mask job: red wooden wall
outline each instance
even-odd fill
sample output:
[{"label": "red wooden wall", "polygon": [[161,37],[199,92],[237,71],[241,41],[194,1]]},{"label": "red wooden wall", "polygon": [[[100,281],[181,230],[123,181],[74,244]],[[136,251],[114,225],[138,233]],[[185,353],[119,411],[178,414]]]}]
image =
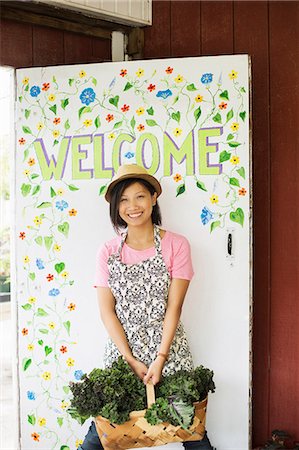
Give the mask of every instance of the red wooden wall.
[{"label": "red wooden wall", "polygon": [[[293,1],[159,1],[153,0],[153,26],[145,30],[144,58],[155,58],[248,53],[252,59],[253,174],[254,282],[253,296],[254,304],[253,339],[253,445],[262,444],[269,438],[271,430],[278,428],[287,430],[299,441],[299,280],[298,157],[299,53],[298,44],[299,2]],[[16,67],[111,61],[110,41],[39,26],[1,20],[1,64]]]}]

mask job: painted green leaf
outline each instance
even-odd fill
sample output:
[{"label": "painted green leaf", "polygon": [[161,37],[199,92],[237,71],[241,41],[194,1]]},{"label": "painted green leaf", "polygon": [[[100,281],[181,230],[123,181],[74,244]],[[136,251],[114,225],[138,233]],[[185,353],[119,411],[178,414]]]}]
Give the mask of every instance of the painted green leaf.
[{"label": "painted green leaf", "polygon": [[231,185],[240,187],[239,180],[237,178],[233,177],[232,176],[229,180],[229,182]]},{"label": "painted green leaf", "polygon": [[67,331],[68,335],[70,335],[70,329],[71,325],[70,321],[67,321],[63,323],[64,326]]},{"label": "painted green leaf", "polygon": [[156,121],[151,119],[147,119],[146,121],[147,125],[152,127],[158,125]]},{"label": "painted green leaf", "polygon": [[43,334],[48,334],[49,332],[49,330],[47,329],[39,329],[39,332]]},{"label": "painted green leaf", "polygon": [[194,116],[196,121],[196,123],[201,115],[201,108],[199,107],[194,111]]},{"label": "painted green leaf", "polygon": [[39,174],[34,174],[36,173],[32,174],[31,173],[31,178],[32,180],[38,178],[39,176]]},{"label": "painted green leaf", "polygon": [[70,127],[69,119],[68,118],[65,122],[64,127],[67,131]]},{"label": "painted green leaf", "polygon": [[68,82],[69,86],[73,86],[71,85],[73,84],[75,80],[73,79],[69,79]]},{"label": "painted green leaf", "polygon": [[230,194],[230,191],[227,191],[226,193],[226,197],[227,199]]},{"label": "painted green leaf", "polygon": [[180,122],[180,120],[181,116],[179,111],[176,112],[171,114],[172,119],[178,122],[179,124]]},{"label": "painted green leaf", "polygon": [[28,309],[29,311],[32,307],[32,305],[28,303],[23,305],[22,304],[22,308],[27,311]]},{"label": "painted green leaf", "polygon": [[234,135],[233,134],[229,134],[227,137],[227,141],[233,139],[234,137]]},{"label": "painted green leaf", "polygon": [[222,123],[222,119],[220,113],[218,113],[213,117],[213,121],[217,123]]},{"label": "painted green leaf", "polygon": [[207,192],[207,190],[204,183],[199,180],[197,180],[196,185],[198,188],[202,190]]},{"label": "painted green leaf", "polygon": [[35,241],[38,245],[42,245],[43,243],[43,241],[42,236],[39,236],[34,239]]},{"label": "painted green leaf", "polygon": [[97,116],[94,121],[94,123],[97,129],[98,128],[102,125],[101,124],[100,117],[98,116]]},{"label": "painted green leaf", "polygon": [[244,112],[240,112],[239,115],[242,120],[245,121],[246,113],[246,111],[242,111]]},{"label": "painted green leaf", "polygon": [[58,144],[59,142],[59,141],[55,139],[53,143],[54,146]]},{"label": "painted green leaf", "polygon": [[55,191],[51,186],[50,188],[50,192],[51,198],[53,198],[57,195]]},{"label": "painted green leaf", "polygon": [[26,109],[25,110],[25,118],[28,119],[30,115],[31,111]]},{"label": "painted green leaf", "polygon": [[54,349],[48,346],[45,346],[44,351],[45,351],[45,355],[48,356],[53,350]]},{"label": "painted green leaf", "polygon": [[53,75],[52,80],[54,83],[57,83],[56,77],[54,76]]},{"label": "painted green leaf", "polygon": [[69,386],[65,385],[67,386],[63,386],[63,391],[67,394],[69,394],[70,390]]},{"label": "painted green leaf", "polygon": [[241,177],[245,179],[245,171],[244,167],[240,167],[242,168],[237,169],[237,171]]},{"label": "painted green leaf", "polygon": [[27,196],[30,192],[31,190],[31,186],[32,185],[28,184],[23,183],[21,187],[21,191],[23,196]]},{"label": "painted green leaf", "polygon": [[55,264],[54,268],[55,268],[56,271],[59,275],[65,268],[65,264],[64,262],[60,262],[60,263]]},{"label": "painted green leaf", "polygon": [[30,358],[24,358],[22,362],[23,370],[26,371],[28,369],[32,362],[32,359]]},{"label": "painted green leaf", "polygon": [[73,285],[74,284],[74,280],[70,280],[72,281],[69,281],[69,285]]},{"label": "painted green leaf", "polygon": [[65,445],[62,445],[60,448],[60,450],[70,450],[69,446]]},{"label": "painted green leaf", "polygon": [[219,162],[221,163],[226,161],[230,159],[231,155],[231,153],[228,153],[228,152],[224,150],[224,151],[221,152],[219,156]]},{"label": "painted green leaf", "polygon": [[243,208],[237,208],[236,211],[230,213],[230,219],[234,222],[238,223],[242,226],[243,226],[244,220],[244,213],[242,209]]},{"label": "painted green leaf", "polygon": [[53,242],[53,236],[45,236],[44,239],[44,243],[47,250],[49,251],[52,246]]},{"label": "painted green leaf", "polygon": [[228,142],[228,144],[229,146],[234,148],[239,146],[242,144],[240,143],[235,141],[232,141]]},{"label": "painted green leaf", "polygon": [[219,97],[224,99],[229,100],[229,95],[227,90],[225,90],[221,93],[220,93]]},{"label": "painted green leaf", "polygon": [[29,84],[27,84],[24,90],[27,92],[29,91]]},{"label": "painted green leaf", "polygon": [[226,120],[227,122],[233,118],[234,112],[233,114],[233,109],[231,109],[227,114]]},{"label": "painted green leaf", "polygon": [[30,272],[28,275],[29,278],[33,281],[34,281],[36,276],[34,272]]},{"label": "painted green leaf", "polygon": [[33,190],[31,195],[33,195],[37,194],[40,190],[40,185],[36,185]]},{"label": "painted green leaf", "polygon": [[240,90],[240,92],[245,93],[246,93],[246,91],[244,87],[241,87]]},{"label": "painted green leaf", "polygon": [[50,107],[49,108],[50,112],[51,110],[56,116],[57,110],[57,105],[56,104]]},{"label": "painted green leaf", "polygon": [[43,345],[43,340],[39,339],[41,340],[38,340],[38,344],[41,345]]},{"label": "painted green leaf", "polygon": [[94,84],[95,87],[97,85],[97,81],[96,78],[93,77],[92,79],[92,83]]},{"label": "painted green leaf", "polygon": [[62,100],[61,101],[61,106],[65,111],[65,109],[69,103],[69,99],[67,98]]},{"label": "painted green leaf", "polygon": [[24,133],[28,134],[32,134],[32,133],[31,129],[27,126],[23,126],[22,129]]},{"label": "painted green leaf", "polygon": [[85,107],[81,107],[78,112],[79,119],[80,119],[82,115],[86,113],[91,112],[91,107],[87,106],[83,106]]},{"label": "painted green leaf", "polygon": [[29,149],[27,148],[24,152],[23,162],[24,161],[27,159],[27,158],[29,154]]},{"label": "painted green leaf", "polygon": [[154,115],[154,110],[151,106],[150,108],[146,110],[149,115]]},{"label": "painted green leaf", "polygon": [[27,416],[28,423],[32,424],[30,425],[35,425],[36,422],[36,418],[34,414],[30,415]]},{"label": "painted green leaf", "polygon": [[36,207],[39,208],[47,208],[52,207],[52,203],[50,202],[42,202],[41,204]]},{"label": "painted green leaf", "polygon": [[122,121],[118,121],[120,122],[116,122],[114,125],[113,129],[117,129],[118,128],[122,125]]},{"label": "painted green leaf", "polygon": [[48,316],[49,314],[42,308],[38,308],[37,311],[36,315],[41,317],[45,316]]},{"label": "painted green leaf", "polygon": [[19,102],[21,103],[23,99],[23,97],[21,96],[19,96]]},{"label": "painted green leaf", "polygon": [[196,91],[197,89],[194,84],[195,83],[192,83],[190,84],[186,87],[188,91]]},{"label": "painted green leaf", "polygon": [[210,232],[212,232],[215,228],[219,227],[221,222],[219,221],[215,221],[211,223],[210,228]]},{"label": "painted green leaf", "polygon": [[64,421],[63,417],[57,417],[57,422],[60,427],[62,427],[63,423],[63,419]]},{"label": "painted green leaf", "polygon": [[185,184],[182,184],[178,186],[176,191],[177,191],[176,197],[180,195],[185,192]]},{"label": "painted green leaf", "polygon": [[135,120],[134,116],[133,116],[130,122],[132,129],[134,130],[136,124],[136,120]]},{"label": "painted green leaf", "polygon": [[99,195],[103,195],[106,191],[107,189],[107,185],[102,185],[99,190]]},{"label": "painted green leaf", "polygon": [[175,102],[176,104],[179,99],[179,96],[177,95],[174,100],[173,103],[174,106]]},{"label": "painted green leaf", "polygon": [[43,359],[43,364],[46,365],[47,365],[51,362],[50,361],[45,359],[44,361]]},{"label": "painted green leaf", "polygon": [[126,91],[133,87],[133,86],[134,85],[129,82],[127,82],[124,88],[124,91]]},{"label": "painted green leaf", "polygon": [[116,108],[118,107],[119,97],[118,95],[109,99],[109,103],[116,107]]},{"label": "painted green leaf", "polygon": [[63,224],[59,225],[58,226],[58,231],[62,233],[65,237],[68,237],[69,229],[69,223],[65,222]]},{"label": "painted green leaf", "polygon": [[68,185],[69,190],[71,191],[75,191],[79,190],[79,188],[72,184]]}]

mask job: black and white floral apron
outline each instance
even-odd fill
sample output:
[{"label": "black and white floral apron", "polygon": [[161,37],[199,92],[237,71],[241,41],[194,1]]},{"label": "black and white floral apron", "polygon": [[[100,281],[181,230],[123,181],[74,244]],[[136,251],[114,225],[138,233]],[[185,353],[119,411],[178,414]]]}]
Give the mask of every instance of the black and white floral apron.
[{"label": "black and white floral apron", "polygon": [[[159,350],[162,338],[163,325],[167,304],[168,294],[170,283],[170,276],[162,255],[160,231],[158,227],[154,226],[155,255],[139,263],[133,264],[124,264],[121,259],[121,253],[127,234],[123,236],[117,253],[110,256],[108,260],[109,277],[108,284],[115,298],[115,306],[116,314],[123,327],[134,357],[141,361],[148,367],[155,359]],[[194,366],[187,338],[183,325],[179,322],[170,350],[168,359],[163,369],[163,375],[170,374],[180,370],[192,370]],[[105,350],[104,361],[105,367],[109,367],[121,355],[116,346],[109,337]]]}]

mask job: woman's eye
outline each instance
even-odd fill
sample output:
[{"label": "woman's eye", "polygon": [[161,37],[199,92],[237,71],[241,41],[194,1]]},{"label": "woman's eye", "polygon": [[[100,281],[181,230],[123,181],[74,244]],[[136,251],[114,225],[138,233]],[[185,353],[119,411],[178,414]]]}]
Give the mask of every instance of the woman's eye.
[{"label": "woman's eye", "polygon": [[144,196],[143,195],[139,195],[138,198],[144,198]]},{"label": "woman's eye", "polygon": [[124,198],[120,200],[121,203],[127,200]]}]

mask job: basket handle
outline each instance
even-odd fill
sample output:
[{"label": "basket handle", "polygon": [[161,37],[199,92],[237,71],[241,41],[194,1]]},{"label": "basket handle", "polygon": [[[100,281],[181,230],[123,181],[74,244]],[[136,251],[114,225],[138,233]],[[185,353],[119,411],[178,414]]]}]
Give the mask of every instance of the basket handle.
[{"label": "basket handle", "polygon": [[148,408],[150,408],[151,405],[155,403],[155,391],[153,383],[150,380],[146,385],[147,403]]}]

